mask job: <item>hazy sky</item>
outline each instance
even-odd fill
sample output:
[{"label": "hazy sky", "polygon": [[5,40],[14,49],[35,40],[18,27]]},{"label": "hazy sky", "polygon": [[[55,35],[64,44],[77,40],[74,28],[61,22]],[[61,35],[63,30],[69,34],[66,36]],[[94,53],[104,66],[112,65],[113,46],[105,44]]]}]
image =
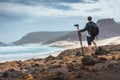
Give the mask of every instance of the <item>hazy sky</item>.
[{"label": "hazy sky", "polygon": [[98,19],[107,18],[114,18],[116,22],[120,21],[120,9],[119,11],[120,5],[120,0],[0,0],[0,41],[5,42],[10,42],[15,41],[19,39],[26,34],[31,32],[42,31],[65,31],[76,30],[73,25],[77,23],[79,23],[79,24],[81,28],[84,27],[87,21],[86,19],[88,15],[93,16],[93,20],[96,22]]}]

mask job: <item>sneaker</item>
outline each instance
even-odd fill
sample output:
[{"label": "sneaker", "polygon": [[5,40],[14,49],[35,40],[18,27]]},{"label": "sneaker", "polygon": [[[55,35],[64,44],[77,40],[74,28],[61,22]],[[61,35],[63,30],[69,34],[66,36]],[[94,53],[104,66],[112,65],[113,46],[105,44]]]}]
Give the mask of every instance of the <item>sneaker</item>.
[{"label": "sneaker", "polygon": [[98,47],[93,49],[96,51],[99,51],[101,49]]},{"label": "sneaker", "polygon": [[99,47],[95,50],[95,55],[98,55],[102,53],[102,51],[101,53],[102,49],[103,48]]}]

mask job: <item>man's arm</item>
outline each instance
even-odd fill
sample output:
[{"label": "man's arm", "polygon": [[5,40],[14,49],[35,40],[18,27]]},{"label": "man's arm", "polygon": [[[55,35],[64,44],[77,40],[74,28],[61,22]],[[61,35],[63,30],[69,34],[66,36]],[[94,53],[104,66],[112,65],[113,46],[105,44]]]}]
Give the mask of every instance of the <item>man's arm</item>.
[{"label": "man's arm", "polygon": [[80,30],[80,32],[85,32],[87,30],[86,26],[85,28]]},{"label": "man's arm", "polygon": [[81,28],[80,32],[85,32],[88,28],[88,24],[86,24],[86,25],[82,30]]}]

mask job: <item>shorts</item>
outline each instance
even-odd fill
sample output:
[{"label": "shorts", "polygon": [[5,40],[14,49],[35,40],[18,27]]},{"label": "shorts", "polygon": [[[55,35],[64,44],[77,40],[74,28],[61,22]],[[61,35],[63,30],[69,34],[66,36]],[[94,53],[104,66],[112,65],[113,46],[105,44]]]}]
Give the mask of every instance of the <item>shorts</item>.
[{"label": "shorts", "polygon": [[87,41],[88,45],[92,45],[91,44],[93,41],[94,40],[96,39],[92,37],[88,37],[87,35]]}]

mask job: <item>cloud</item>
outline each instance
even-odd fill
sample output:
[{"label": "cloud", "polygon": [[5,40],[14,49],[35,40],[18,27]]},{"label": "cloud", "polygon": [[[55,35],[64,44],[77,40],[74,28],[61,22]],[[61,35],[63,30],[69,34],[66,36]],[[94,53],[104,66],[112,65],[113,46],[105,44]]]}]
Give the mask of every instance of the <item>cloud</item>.
[{"label": "cloud", "polygon": [[69,3],[67,4],[72,3],[90,3],[99,1],[97,0],[0,0],[0,2],[4,3],[8,2],[6,3],[13,3],[25,5],[32,6],[30,5],[35,6],[36,6],[40,5],[49,7],[58,9],[67,10],[72,9],[68,6],[60,5],[58,4],[65,3]]},{"label": "cloud", "polygon": [[[10,15],[21,15],[25,16],[23,15],[28,16],[36,17],[45,16],[50,16],[55,17],[68,16],[72,15],[77,16],[77,14],[73,11],[75,10],[65,10],[67,11],[57,9],[55,8],[48,7],[39,5],[40,6],[31,6],[25,5],[14,3],[0,3],[0,12],[3,13]],[[58,4],[62,6],[68,6],[63,4],[62,4]],[[67,5],[70,7],[72,6]]]},{"label": "cloud", "polygon": [[[24,35],[29,32],[38,31],[52,30],[74,30],[73,26],[71,25],[78,23],[82,26],[79,27],[84,27],[84,25],[86,22],[86,17],[90,15],[93,16],[94,20],[97,21],[98,19],[105,18],[113,18],[118,21],[120,21],[120,14],[119,16],[120,10],[119,11],[120,5],[120,0],[0,0],[0,22],[1,26],[0,37],[3,36],[3,38],[1,38],[1,40],[6,41],[6,40],[10,42],[10,38],[12,41],[16,39],[16,40]],[[56,26],[57,24],[57,28]],[[39,27],[36,27],[37,26]]]},{"label": "cloud", "polygon": [[100,11],[100,8],[95,8],[90,10],[85,10],[88,12],[95,12]]},{"label": "cloud", "polygon": [[[102,18],[105,17],[109,17],[118,18],[120,12],[119,9],[120,5],[119,7],[120,1],[118,0],[106,0],[108,1],[102,0],[2,0],[0,3],[0,13],[4,13],[10,15],[18,15],[22,16],[37,17],[45,16],[46,17],[71,17],[76,16],[74,17],[79,16],[89,16],[87,15],[102,17]],[[25,5],[25,2],[26,4],[30,3],[35,5]],[[41,2],[43,3],[38,3]],[[23,2],[24,4],[22,4]]]},{"label": "cloud", "polygon": [[0,0],[0,2],[11,2],[25,4],[29,4],[27,5],[37,3],[43,3],[41,4],[46,3],[87,3],[96,2],[100,0]]}]

